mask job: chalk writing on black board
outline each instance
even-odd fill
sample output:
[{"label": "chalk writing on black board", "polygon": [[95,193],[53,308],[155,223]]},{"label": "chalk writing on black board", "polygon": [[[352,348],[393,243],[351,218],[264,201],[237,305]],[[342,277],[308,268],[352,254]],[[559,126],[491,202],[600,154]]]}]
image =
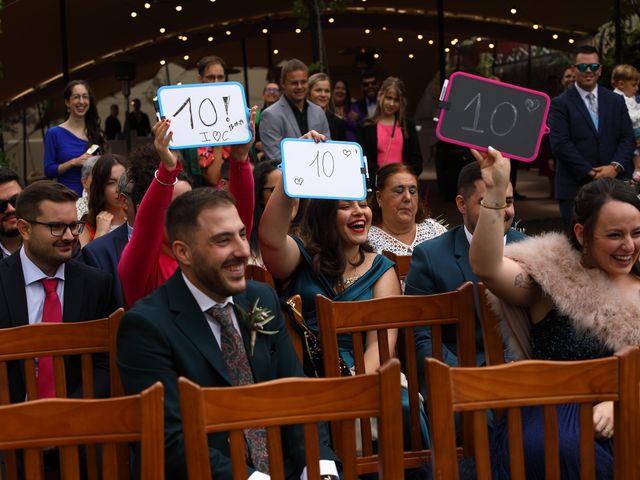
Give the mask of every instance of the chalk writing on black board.
[{"label": "chalk writing on black board", "polygon": [[318,151],[313,161],[309,165],[310,167],[316,164],[316,169],[317,177],[321,177],[320,173],[321,169],[325,177],[329,178],[333,176],[335,169],[335,160],[333,156],[330,151],[325,151],[322,156],[320,161],[320,152]]},{"label": "chalk writing on black board", "polygon": [[[489,127],[492,133],[497,136],[504,136],[510,133],[516,125],[518,117],[518,111],[515,105],[508,101],[504,101],[495,106],[490,116],[489,123]],[[461,126],[462,130],[478,133],[484,133],[484,129],[479,129],[478,125],[480,117],[481,107],[481,93],[477,93],[465,107],[464,112],[475,103],[476,106],[474,110],[473,121],[473,126],[469,127],[465,126]],[[511,117],[511,121],[506,123],[507,127],[500,131],[497,130],[495,124],[496,117],[500,112],[501,118],[507,118]],[[531,101],[531,99],[526,100]]]}]

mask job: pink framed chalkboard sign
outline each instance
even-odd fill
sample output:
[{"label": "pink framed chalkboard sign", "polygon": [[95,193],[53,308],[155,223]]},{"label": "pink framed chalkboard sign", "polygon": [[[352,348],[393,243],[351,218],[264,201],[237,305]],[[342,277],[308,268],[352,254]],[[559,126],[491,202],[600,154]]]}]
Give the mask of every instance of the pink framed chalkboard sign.
[{"label": "pink framed chalkboard sign", "polygon": [[456,72],[449,78],[444,95],[441,99],[436,135],[440,140],[484,151],[490,146],[502,152],[503,156],[525,162],[532,162],[537,157],[542,136],[550,131],[546,124],[551,99],[545,93],[493,80],[462,72]]}]

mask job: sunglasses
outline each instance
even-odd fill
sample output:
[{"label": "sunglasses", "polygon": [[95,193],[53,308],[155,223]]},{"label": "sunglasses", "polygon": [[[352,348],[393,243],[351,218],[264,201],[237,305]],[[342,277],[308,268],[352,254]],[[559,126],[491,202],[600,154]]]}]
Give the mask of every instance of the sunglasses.
[{"label": "sunglasses", "polygon": [[18,194],[16,194],[7,199],[0,199],[0,213],[5,213],[9,205],[13,206],[15,209],[15,207],[17,203]]},{"label": "sunglasses", "polygon": [[373,86],[377,84],[377,81],[362,81],[362,85],[365,86]]},{"label": "sunglasses", "polygon": [[600,69],[601,65],[597,63],[585,64],[587,63],[579,63],[581,64],[576,64],[575,66],[581,73],[585,73],[588,69],[592,72],[596,72]]}]

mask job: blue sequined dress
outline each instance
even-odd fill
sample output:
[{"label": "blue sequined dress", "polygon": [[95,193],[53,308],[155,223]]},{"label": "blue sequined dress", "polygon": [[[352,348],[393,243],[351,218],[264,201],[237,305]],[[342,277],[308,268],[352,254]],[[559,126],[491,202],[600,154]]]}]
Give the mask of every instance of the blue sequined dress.
[{"label": "blue sequined dress", "polygon": [[[552,309],[545,318],[531,327],[530,333],[532,352],[531,359],[568,361],[594,359],[612,355],[613,352],[608,349],[589,331],[577,329],[571,319]],[[579,427],[579,408],[577,404],[565,404],[557,407],[558,431],[559,437],[561,480],[580,480]],[[527,480],[544,479],[544,450],[543,409],[539,407],[527,407],[522,409],[522,428],[526,475]],[[506,416],[495,427],[492,440],[493,479],[511,479],[509,469],[508,434]],[[595,439],[596,479],[601,480],[613,479],[613,440]]]},{"label": "blue sequined dress", "polygon": [[[388,270],[394,266],[393,262],[381,255],[376,255],[371,268],[341,292],[336,292],[331,283],[324,275],[315,273],[312,267],[312,260],[301,240],[296,237],[292,237],[299,247],[302,258],[300,264],[287,285],[282,290],[282,295],[285,300],[295,294],[300,294],[302,301],[302,313],[308,327],[316,332],[321,328],[318,324],[315,307],[315,294],[320,294],[334,301],[344,301],[367,300],[373,298],[373,287],[379,278]],[[353,349],[351,335],[346,334],[338,336],[338,343],[340,354],[350,368],[354,366]],[[408,426],[409,411],[408,392],[403,388],[402,395],[403,411],[405,422],[405,444],[409,444],[408,434],[410,430]],[[429,447],[428,432],[425,413],[421,411],[421,424],[425,446]]]}]

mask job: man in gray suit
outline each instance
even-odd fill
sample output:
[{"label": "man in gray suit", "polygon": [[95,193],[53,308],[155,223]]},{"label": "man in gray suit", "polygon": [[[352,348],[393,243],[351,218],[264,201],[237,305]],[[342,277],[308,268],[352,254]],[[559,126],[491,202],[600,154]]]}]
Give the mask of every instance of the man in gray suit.
[{"label": "man in gray suit", "polygon": [[266,158],[270,160],[281,160],[280,142],[284,138],[298,138],[311,130],[315,130],[330,139],[329,127],[325,112],[319,107],[306,99],[308,88],[308,70],[305,64],[296,58],[285,63],[282,69],[281,78],[281,86],[284,93],[278,101],[262,112],[259,129],[259,133]]}]

